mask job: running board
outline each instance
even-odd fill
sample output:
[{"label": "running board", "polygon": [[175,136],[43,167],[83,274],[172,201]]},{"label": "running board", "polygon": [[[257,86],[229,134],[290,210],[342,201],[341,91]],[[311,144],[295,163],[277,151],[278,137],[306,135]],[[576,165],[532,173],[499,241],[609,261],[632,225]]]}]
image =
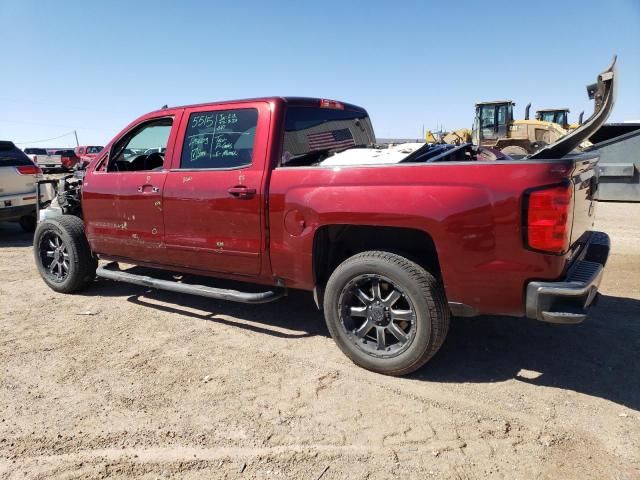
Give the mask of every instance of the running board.
[{"label": "running board", "polygon": [[221,300],[225,300],[243,303],[256,304],[267,303],[272,302],[281,298],[287,294],[286,288],[281,288],[264,292],[254,293],[244,292],[228,289],[223,289],[199,285],[186,284],[175,281],[157,279],[149,276],[135,274],[120,270],[117,262],[112,262],[100,267],[96,269],[96,275],[100,277],[116,281],[120,281],[162,290],[194,295]]}]

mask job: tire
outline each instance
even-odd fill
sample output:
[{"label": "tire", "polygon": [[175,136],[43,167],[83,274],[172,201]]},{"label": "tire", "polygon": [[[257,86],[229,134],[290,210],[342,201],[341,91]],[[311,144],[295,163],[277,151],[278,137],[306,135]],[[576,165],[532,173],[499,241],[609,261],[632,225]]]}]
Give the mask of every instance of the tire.
[{"label": "tire", "polygon": [[34,237],[34,256],[40,275],[50,288],[60,293],[74,293],[88,286],[94,279],[97,266],[97,260],[93,255],[85,235],[83,222],[80,218],[69,215],[63,215],[56,218],[48,219],[38,224]]},{"label": "tire", "polygon": [[524,147],[516,145],[510,145],[501,149],[501,152],[505,154],[505,155],[514,156],[525,156],[529,154],[529,153]]},{"label": "tire", "polygon": [[36,223],[37,225],[35,214],[34,215],[30,215],[24,216],[19,219],[19,223],[24,232],[31,233],[35,232],[36,227]]},{"label": "tire", "polygon": [[416,263],[400,255],[382,251],[368,251],[350,257],[337,267],[330,277],[325,290],[324,305],[325,318],[330,334],[342,351],[356,364],[369,370],[388,375],[404,375],[415,371],[431,359],[444,343],[449,327],[450,313],[442,285],[433,275]]}]

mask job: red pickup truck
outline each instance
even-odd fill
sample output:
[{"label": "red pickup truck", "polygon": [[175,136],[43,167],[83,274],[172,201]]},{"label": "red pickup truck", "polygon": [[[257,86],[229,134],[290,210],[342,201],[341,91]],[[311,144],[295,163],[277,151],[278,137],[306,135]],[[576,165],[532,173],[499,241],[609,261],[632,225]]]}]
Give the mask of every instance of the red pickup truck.
[{"label": "red pickup truck", "polygon": [[[407,374],[425,364],[443,344],[451,317],[487,314],[523,316],[554,323],[580,323],[596,295],[610,246],[607,234],[592,231],[597,157],[569,153],[605,121],[613,106],[614,71],[612,65],[589,90],[597,108],[590,119],[561,141],[519,161],[490,150],[467,145],[412,145],[389,148],[376,145],[372,125],[365,109],[346,103],[310,98],[264,98],[167,108],[144,115],[129,125],[79,174],[60,183],[56,201],[41,213],[34,241],[35,261],[44,280],[55,291],[71,293],[88,286],[98,276],[166,290],[249,303],[271,302],[283,296],[288,288],[312,291],[318,308],[323,308],[329,332],[346,355],[365,368],[391,375]],[[168,271],[238,280],[266,286],[259,292],[231,290],[170,280],[118,268],[119,262]]]}]

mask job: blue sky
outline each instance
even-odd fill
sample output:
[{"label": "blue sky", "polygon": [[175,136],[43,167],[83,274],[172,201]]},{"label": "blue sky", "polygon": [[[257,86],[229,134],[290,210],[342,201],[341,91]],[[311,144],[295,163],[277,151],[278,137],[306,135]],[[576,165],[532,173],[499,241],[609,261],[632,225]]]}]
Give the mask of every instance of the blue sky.
[{"label": "blue sky", "polygon": [[[268,95],[301,95],[340,99],[367,107],[379,137],[418,137],[424,127],[470,128],[475,101],[509,98],[516,102],[516,118],[521,118],[527,101],[538,107],[568,106],[573,121],[581,110],[593,112],[584,88],[617,52],[620,78],[617,102],[611,121],[640,120],[640,0],[598,1],[459,1],[452,5],[439,1],[236,1],[122,1],[96,2],[0,0],[2,74],[0,78],[0,138],[21,142],[44,139],[77,130],[81,144],[104,144],[135,117],[162,106]],[[32,146],[65,146],[75,144],[72,135]]]}]

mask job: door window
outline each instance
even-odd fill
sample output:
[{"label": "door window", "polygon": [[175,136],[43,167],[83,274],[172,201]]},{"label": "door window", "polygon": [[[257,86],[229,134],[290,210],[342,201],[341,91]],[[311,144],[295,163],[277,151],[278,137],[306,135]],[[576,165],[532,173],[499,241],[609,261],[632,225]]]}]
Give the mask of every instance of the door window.
[{"label": "door window", "polygon": [[501,126],[506,125],[506,115],[507,109],[506,105],[502,105],[498,107],[497,113],[498,121],[498,125]]},{"label": "door window", "polygon": [[495,125],[495,106],[483,106],[481,109],[481,127],[484,129],[493,129]]},{"label": "door window", "polygon": [[142,171],[161,170],[163,166],[165,153],[173,121],[173,118],[161,118],[146,123],[136,128],[117,142],[113,148],[109,164],[108,171]]},{"label": "door window", "polygon": [[181,156],[180,169],[231,169],[245,167],[252,163],[252,156],[258,117],[257,109],[235,109],[227,110],[192,113],[189,118]]}]

